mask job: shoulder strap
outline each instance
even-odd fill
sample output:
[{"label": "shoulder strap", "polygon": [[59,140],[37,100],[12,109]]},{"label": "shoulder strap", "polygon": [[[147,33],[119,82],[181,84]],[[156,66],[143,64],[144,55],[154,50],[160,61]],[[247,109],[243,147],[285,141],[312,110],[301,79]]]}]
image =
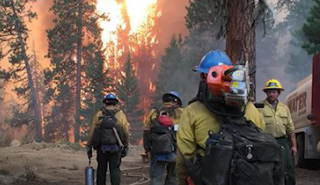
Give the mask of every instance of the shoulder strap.
[{"label": "shoulder strap", "polygon": [[107,110],[105,107],[100,108],[100,112],[101,110],[103,114],[105,114]]},{"label": "shoulder strap", "polygon": [[[178,146],[176,146],[178,153],[181,155],[183,164],[187,167],[188,167],[193,164],[195,160],[201,160],[202,157],[197,153],[197,150],[195,153],[195,159],[194,157],[193,162],[186,159],[184,155],[182,153]],[[196,150],[200,148],[203,148],[201,147],[197,144]]]},{"label": "shoulder strap", "polygon": [[120,110],[115,109],[113,110],[109,110],[104,107],[100,109],[102,112],[104,116],[110,116],[114,118],[115,118],[116,113],[120,111]]},{"label": "shoulder strap", "polygon": [[159,109],[155,108],[157,109],[153,109],[155,110],[150,116],[150,122],[154,121],[153,120],[152,118],[155,113],[157,118],[157,116],[158,116],[160,112],[159,113]]},{"label": "shoulder strap", "polygon": [[197,96],[195,97],[188,102],[188,106],[189,105],[197,101],[199,101],[199,98]]}]

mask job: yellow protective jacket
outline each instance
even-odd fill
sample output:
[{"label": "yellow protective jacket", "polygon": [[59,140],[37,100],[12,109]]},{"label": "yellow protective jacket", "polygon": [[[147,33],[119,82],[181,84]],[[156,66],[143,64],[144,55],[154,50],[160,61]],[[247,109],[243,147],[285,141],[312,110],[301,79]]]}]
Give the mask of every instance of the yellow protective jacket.
[{"label": "yellow protective jacket", "polygon": [[[204,156],[206,139],[208,139],[208,131],[211,130],[217,133],[220,129],[220,125],[214,114],[207,109],[203,103],[196,101],[185,108],[181,117],[177,134],[177,144],[179,149],[183,155],[185,159],[189,160],[193,160],[196,155]],[[259,112],[256,108],[252,102],[248,102],[246,107],[245,118],[251,121],[258,127],[263,130],[265,129],[265,125],[264,121]],[[177,174],[179,185],[188,185],[186,180],[189,175],[185,166],[184,165],[181,155],[177,155],[177,160],[176,164],[177,170]]]},{"label": "yellow protective jacket", "polygon": [[[117,124],[123,128],[124,134],[124,138],[123,145],[128,147],[129,145],[129,130],[130,126],[125,115],[122,110],[121,110],[116,106],[106,106],[105,108],[108,110],[118,110],[118,111],[115,115],[116,121],[117,119]],[[87,146],[91,147],[92,146],[94,130],[99,124],[99,117],[104,115],[100,109],[95,115],[93,119],[93,123],[91,126],[89,135],[89,139],[87,145]]]},{"label": "yellow protective jacket", "polygon": [[[152,120],[156,119],[157,116],[156,111],[157,111],[156,109],[152,109],[148,115],[144,123],[144,130],[149,129],[150,123],[151,125]],[[183,109],[182,107],[178,107],[174,109],[174,111],[175,117],[171,115],[170,116],[171,119],[176,126],[179,122]],[[168,102],[161,105],[164,107],[171,107],[175,105],[172,103]]]},{"label": "yellow protective jacket", "polygon": [[294,132],[295,129],[294,124],[292,120],[289,108],[284,104],[280,102],[278,102],[276,110],[274,109],[270,103],[266,100],[262,103],[264,103],[264,108],[260,108],[258,109],[263,117],[266,124],[266,127],[265,132],[270,134],[277,138],[283,137]]}]

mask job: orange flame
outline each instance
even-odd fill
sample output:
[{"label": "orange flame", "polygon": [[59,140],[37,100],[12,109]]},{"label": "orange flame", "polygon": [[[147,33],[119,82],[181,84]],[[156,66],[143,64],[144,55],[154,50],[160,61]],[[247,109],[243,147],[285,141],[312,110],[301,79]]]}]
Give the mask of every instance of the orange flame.
[{"label": "orange flame", "polygon": [[151,92],[155,92],[156,88],[155,90],[155,86],[149,78],[149,89]]},{"label": "orange flame", "polygon": [[[98,14],[102,15],[102,17],[99,21],[99,25],[102,30],[102,36],[103,47],[107,61],[105,65],[109,69],[109,75],[111,75],[115,82],[118,82],[123,65],[127,58],[126,54],[130,51],[133,63],[133,67],[137,74],[138,82],[141,93],[142,92],[139,107],[143,108],[147,113],[150,102],[150,95],[155,92],[155,86],[152,82],[153,76],[149,74],[154,74],[156,67],[155,59],[157,54],[155,46],[159,43],[156,36],[155,24],[157,19],[161,17],[162,13],[157,6],[158,0],[97,0],[96,9]],[[149,54],[151,56],[145,56]]]},{"label": "orange flame", "polygon": [[[154,26],[155,22],[153,18],[157,18],[161,16],[161,11],[157,11],[157,0],[139,0],[139,2],[136,0],[124,0],[120,1],[114,0],[98,0],[96,6],[97,12],[101,15],[107,16],[107,19],[100,19],[99,24],[102,29],[102,36],[103,46],[106,51],[106,55],[108,60],[106,66],[112,69],[117,69],[122,66],[118,63],[118,59],[126,52],[130,51],[135,53],[136,49],[132,45],[137,44],[139,45],[143,43],[158,43],[156,36],[152,35],[150,31]],[[127,42],[127,46],[123,45],[122,46],[123,42]],[[135,43],[131,45],[131,43],[133,39]],[[120,35],[125,38],[119,38],[119,34]]]}]

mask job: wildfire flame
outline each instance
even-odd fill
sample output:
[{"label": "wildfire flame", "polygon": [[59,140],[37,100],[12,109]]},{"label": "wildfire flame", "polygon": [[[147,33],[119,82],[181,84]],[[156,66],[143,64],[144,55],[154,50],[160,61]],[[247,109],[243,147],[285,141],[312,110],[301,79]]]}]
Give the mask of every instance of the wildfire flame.
[{"label": "wildfire flame", "polygon": [[[162,14],[160,10],[157,7],[158,0],[98,0],[97,2],[96,9],[98,14],[102,15],[102,17],[99,21],[99,25],[102,30],[102,37],[103,47],[107,60],[105,64],[114,80],[119,82],[119,77],[122,71],[123,64],[126,60],[127,56],[126,54],[130,52],[133,60],[133,67],[138,74],[137,77],[139,82],[140,92],[143,92],[140,98],[141,100],[140,105],[145,111],[147,114],[150,101],[150,95],[155,92],[155,87],[151,78],[150,79],[151,74],[155,74],[156,65],[155,61],[157,51],[152,47],[158,44],[158,42],[155,31],[155,27],[156,21]],[[151,59],[145,56],[148,51],[151,56]],[[141,58],[136,60],[135,57]]]},{"label": "wildfire flame", "polygon": [[150,91],[155,92],[156,89],[155,86],[149,78],[149,89]]},{"label": "wildfire flame", "polygon": [[[123,54],[129,51],[134,52],[138,49],[133,46],[137,44],[148,43],[156,43],[158,42],[155,35],[152,35],[150,30],[154,27],[155,23],[154,18],[161,16],[161,11],[157,11],[157,0],[139,0],[139,2],[136,0],[98,0],[97,2],[96,9],[99,14],[107,17],[107,19],[100,18],[99,24],[102,29],[102,36],[103,46],[106,51],[106,55],[108,60],[106,64],[108,68],[117,69],[123,65],[119,65],[118,59],[123,56]],[[134,44],[130,43],[134,41]]]}]

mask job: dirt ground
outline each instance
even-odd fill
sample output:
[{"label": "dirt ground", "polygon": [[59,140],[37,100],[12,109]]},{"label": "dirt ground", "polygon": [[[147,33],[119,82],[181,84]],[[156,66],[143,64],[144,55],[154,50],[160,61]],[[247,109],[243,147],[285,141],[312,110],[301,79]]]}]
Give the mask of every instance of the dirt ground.
[{"label": "dirt ground", "polygon": [[[78,151],[67,145],[53,145],[42,143],[32,143],[21,147],[12,147],[0,148],[0,185],[85,185],[85,169],[88,165],[88,160],[84,149]],[[148,166],[143,164],[140,155],[143,150],[141,146],[131,146],[129,155],[125,158],[123,160],[121,168],[123,172],[122,180],[122,184],[129,185],[141,179],[134,174],[140,174],[144,173],[148,177],[148,168],[146,168],[136,170],[137,167]],[[320,185],[320,170],[310,170],[296,169],[297,185]],[[95,153],[91,165],[96,169]],[[149,184],[147,183],[139,183],[142,184]]]},{"label": "dirt ground", "polygon": [[[12,147],[0,148],[0,185],[14,185],[18,184],[23,185],[41,185],[45,184],[50,185],[78,185],[85,184],[85,168],[88,167],[88,162],[89,162],[84,149],[77,151],[66,145],[51,145],[43,143],[33,143],[19,147]],[[127,157],[123,158],[121,169],[123,170],[143,166],[143,164],[139,154],[142,152],[142,148],[137,146],[132,146]],[[124,177],[123,184],[129,184],[138,178],[128,177]],[[95,152],[91,163],[95,170],[97,165]]]}]

